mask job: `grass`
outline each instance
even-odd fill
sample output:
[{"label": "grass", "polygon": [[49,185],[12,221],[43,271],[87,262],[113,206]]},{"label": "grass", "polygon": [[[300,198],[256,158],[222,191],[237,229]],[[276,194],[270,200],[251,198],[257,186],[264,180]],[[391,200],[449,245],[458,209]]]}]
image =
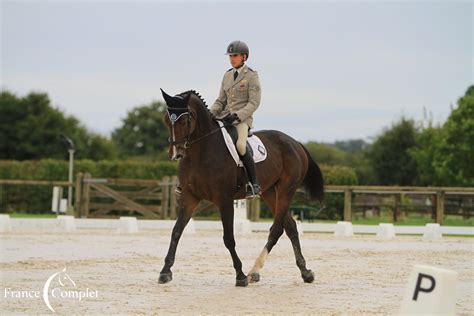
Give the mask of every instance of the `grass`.
[{"label": "grass", "polygon": [[[424,226],[428,223],[434,223],[430,216],[424,216],[422,217],[406,217],[401,219],[394,223],[394,225],[405,226]],[[465,219],[458,217],[451,216],[447,216],[444,221],[443,226],[474,226],[474,218]],[[363,218],[355,219],[351,222],[354,224],[363,225],[377,225],[380,223],[391,223],[393,219],[389,218],[379,217],[377,218]]]},{"label": "grass", "polygon": [[56,218],[56,214],[39,214],[21,213],[11,213],[9,214],[11,218]]},{"label": "grass", "polygon": [[[436,223],[428,216],[421,216],[417,217],[406,217],[401,219],[397,221],[394,225],[403,226],[424,226],[428,223]],[[470,227],[474,226],[474,218],[464,219],[460,217],[452,216],[447,216],[444,221],[443,226],[466,226]],[[372,218],[356,218],[351,221],[355,225],[377,225],[381,223],[392,223],[392,219],[388,217],[376,217]],[[316,220],[307,223],[335,224],[338,220]],[[261,218],[260,221],[267,222],[273,221],[273,218]]]}]

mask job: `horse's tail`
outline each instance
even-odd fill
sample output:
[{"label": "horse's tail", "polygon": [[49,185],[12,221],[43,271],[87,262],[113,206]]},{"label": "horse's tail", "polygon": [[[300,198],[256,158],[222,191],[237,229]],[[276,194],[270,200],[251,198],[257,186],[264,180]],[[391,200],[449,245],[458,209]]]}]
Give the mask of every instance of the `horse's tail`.
[{"label": "horse's tail", "polygon": [[310,198],[318,200],[322,202],[324,198],[324,182],[323,178],[322,173],[319,167],[313,159],[307,149],[301,144],[307,156],[308,160],[308,169],[305,177],[303,181],[303,186],[309,194]]}]

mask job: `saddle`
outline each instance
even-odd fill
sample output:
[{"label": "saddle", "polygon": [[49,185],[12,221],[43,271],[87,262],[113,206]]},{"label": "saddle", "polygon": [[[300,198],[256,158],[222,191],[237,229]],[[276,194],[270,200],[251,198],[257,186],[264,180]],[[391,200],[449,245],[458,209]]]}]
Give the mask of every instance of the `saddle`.
[{"label": "saddle", "polygon": [[[265,160],[267,156],[267,151],[263,143],[258,136],[254,135],[250,129],[249,129],[247,142],[246,146],[248,151],[251,153],[256,164]],[[242,167],[243,165],[236,149],[236,145],[238,137],[237,129],[232,125],[221,129],[223,136],[229,152],[238,166]],[[217,122],[221,128],[224,124],[220,121]]]}]

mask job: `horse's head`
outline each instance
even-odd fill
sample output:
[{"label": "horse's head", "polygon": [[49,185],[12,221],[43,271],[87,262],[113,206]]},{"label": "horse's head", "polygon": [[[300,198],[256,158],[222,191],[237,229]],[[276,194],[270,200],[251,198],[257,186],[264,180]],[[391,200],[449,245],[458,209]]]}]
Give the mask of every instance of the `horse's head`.
[{"label": "horse's head", "polygon": [[60,285],[64,287],[65,286],[65,282],[70,282],[70,284],[74,287],[76,287],[76,285],[74,281],[71,278],[66,272],[66,268],[64,268],[58,276],[58,280]]},{"label": "horse's head", "polygon": [[170,135],[169,141],[170,145],[169,150],[169,158],[172,160],[178,160],[184,157],[187,148],[189,148],[190,143],[190,138],[196,128],[197,114],[195,110],[188,106],[189,100],[191,95],[190,91],[189,93],[173,96],[168,95],[161,89],[163,97],[166,103],[168,115],[165,118],[165,122],[168,128]]}]

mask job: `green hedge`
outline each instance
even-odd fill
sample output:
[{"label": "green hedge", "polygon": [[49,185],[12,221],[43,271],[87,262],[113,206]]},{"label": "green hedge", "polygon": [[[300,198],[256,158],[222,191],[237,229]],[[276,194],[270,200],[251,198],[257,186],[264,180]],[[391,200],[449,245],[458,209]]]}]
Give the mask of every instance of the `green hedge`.
[{"label": "green hedge", "polygon": [[[160,179],[165,176],[169,176],[177,174],[178,166],[177,162],[165,161],[159,161],[157,162],[128,160],[106,161],[78,160],[74,162],[74,174],[81,172],[89,172],[93,177],[106,178],[126,178],[149,179]],[[48,186],[20,185],[0,185],[0,212],[5,213],[15,212],[36,213],[42,213],[49,212],[51,208],[52,187]],[[67,181],[68,177],[68,161],[47,159],[45,160],[11,161],[0,160],[0,179],[20,179],[43,180],[56,180]]]},{"label": "green hedge", "polygon": [[[154,179],[160,179],[165,176],[173,175],[177,174],[178,163],[169,161],[160,161],[156,162],[128,160],[104,161],[78,160],[74,162],[74,174],[81,172],[88,172],[94,177],[121,178]],[[69,165],[67,161],[59,160],[46,159],[42,160],[14,161],[0,160],[0,179],[23,179],[46,180],[68,180],[68,167]]]}]

